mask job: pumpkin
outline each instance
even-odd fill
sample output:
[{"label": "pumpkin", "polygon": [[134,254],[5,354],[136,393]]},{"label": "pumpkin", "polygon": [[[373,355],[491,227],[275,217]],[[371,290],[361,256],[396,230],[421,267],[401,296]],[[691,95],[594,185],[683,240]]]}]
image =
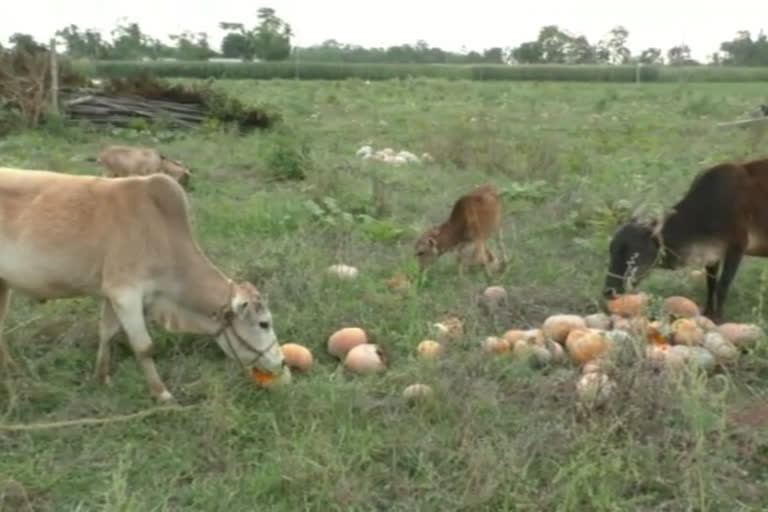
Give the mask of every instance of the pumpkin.
[{"label": "pumpkin", "polygon": [[753,348],[757,341],[765,336],[763,329],[759,326],[755,324],[743,323],[724,323],[717,327],[717,331],[738,348]]},{"label": "pumpkin", "polygon": [[631,334],[640,334],[646,332],[648,325],[648,321],[644,316],[625,317],[614,315],[612,318],[613,330],[621,330]]},{"label": "pumpkin", "polygon": [[251,376],[261,388],[272,388],[276,386],[287,384],[292,381],[292,376],[289,367],[285,367],[281,373],[277,375],[265,372],[255,367],[251,369]]},{"label": "pumpkin", "polygon": [[596,358],[582,366],[582,374],[593,373],[603,373],[610,368],[610,363],[607,359],[603,358]]},{"label": "pumpkin", "polygon": [[346,327],[336,331],[328,338],[327,345],[328,352],[332,355],[343,360],[347,353],[353,348],[358,345],[368,343],[368,338],[366,333],[363,329],[356,327]]},{"label": "pumpkin", "polygon": [[357,277],[359,273],[358,269],[352,266],[347,265],[343,264],[335,264],[328,267],[327,272],[341,279],[353,279]]},{"label": "pumpkin", "polygon": [[512,346],[518,340],[524,338],[526,331],[518,329],[510,329],[503,334],[503,338],[506,339]]},{"label": "pumpkin", "polygon": [[499,309],[503,305],[507,298],[507,292],[502,286],[490,286],[483,291],[478,301],[479,305],[489,312],[493,312]]},{"label": "pumpkin", "polygon": [[367,373],[380,372],[385,370],[386,366],[383,354],[377,344],[370,344],[366,343],[354,347],[347,353],[343,363],[345,367],[356,373]]},{"label": "pumpkin", "polygon": [[417,351],[420,357],[425,358],[430,358],[438,356],[443,353],[444,346],[438,342],[433,340],[422,340],[417,347]]},{"label": "pumpkin", "polygon": [[433,391],[431,387],[425,384],[416,383],[408,386],[404,389],[402,394],[404,398],[410,401],[418,399],[428,398],[433,395]]},{"label": "pumpkin", "polygon": [[730,361],[739,357],[739,350],[720,333],[715,331],[705,334],[702,344],[702,346],[713,354],[718,361]]},{"label": "pumpkin", "polygon": [[543,347],[548,350],[551,355],[551,359],[556,362],[562,362],[565,358],[565,352],[561,344],[548,339],[543,341]]},{"label": "pumpkin", "polygon": [[285,363],[289,366],[304,372],[308,371],[313,366],[313,356],[309,349],[297,343],[284,343],[281,347]]},{"label": "pumpkin", "polygon": [[523,358],[528,356],[532,352],[532,348],[536,345],[532,340],[520,338],[512,346],[512,352],[515,357],[519,358]]},{"label": "pumpkin", "polygon": [[606,336],[602,331],[593,330],[581,336],[576,337],[567,344],[568,351],[572,359],[581,364],[584,364],[601,356],[607,353],[610,347],[610,342]]},{"label": "pumpkin", "polygon": [[706,332],[713,331],[717,329],[717,325],[710,319],[703,315],[699,315],[693,318],[696,323]]},{"label": "pumpkin", "polygon": [[670,316],[680,318],[692,318],[700,315],[700,310],[696,303],[686,297],[678,296],[672,296],[665,299],[662,304],[661,309],[664,313]]},{"label": "pumpkin", "polygon": [[595,329],[609,330],[612,325],[612,320],[610,316],[604,313],[595,313],[584,317],[585,323],[587,327]]},{"label": "pumpkin", "polygon": [[663,343],[659,343],[646,346],[646,357],[652,361],[659,363],[665,361],[669,350],[673,347],[669,344]]},{"label": "pumpkin", "polygon": [[669,337],[665,335],[662,331],[662,326],[658,321],[649,323],[646,335],[648,342],[659,345],[668,345],[670,341]]},{"label": "pumpkin", "polygon": [[546,318],[541,328],[545,336],[557,342],[561,343],[565,341],[570,331],[580,328],[586,328],[587,326],[585,321],[581,316],[565,314],[555,314]]},{"label": "pumpkin", "polygon": [[616,386],[614,381],[604,373],[600,372],[591,372],[583,374],[577,383],[577,392],[580,399],[588,406],[596,406],[601,405],[606,402],[613,392]]},{"label": "pumpkin", "polygon": [[713,370],[716,362],[715,357],[709,350],[698,346],[692,346],[690,349],[690,361],[700,369],[708,372]]},{"label": "pumpkin", "polygon": [[537,366],[542,366],[548,364],[553,358],[552,353],[542,344],[535,341],[523,339],[520,339],[514,344],[513,353],[516,358],[526,359],[531,363]]},{"label": "pumpkin", "polygon": [[440,322],[433,324],[433,328],[436,334],[438,341],[453,340],[459,339],[464,335],[463,323],[457,316],[450,316]]},{"label": "pumpkin", "polygon": [[482,343],[483,348],[488,352],[497,353],[504,353],[510,351],[510,344],[505,338],[501,338],[494,336],[489,336],[484,339]]},{"label": "pumpkin", "polygon": [[704,337],[704,332],[694,320],[690,318],[680,318],[674,321],[671,326],[672,334],[672,338],[675,344],[692,345],[697,345],[701,343]]},{"label": "pumpkin", "polygon": [[687,345],[673,345],[666,352],[664,361],[669,368],[677,369],[687,365],[690,363],[692,356],[691,347]]},{"label": "pumpkin", "polygon": [[607,309],[613,314],[625,318],[643,315],[646,313],[649,301],[649,296],[644,293],[635,293],[633,294],[624,294],[607,301]]},{"label": "pumpkin", "polygon": [[566,338],[565,345],[566,349],[570,352],[570,346],[578,339],[590,333],[596,331],[589,328],[578,328],[571,331]]}]

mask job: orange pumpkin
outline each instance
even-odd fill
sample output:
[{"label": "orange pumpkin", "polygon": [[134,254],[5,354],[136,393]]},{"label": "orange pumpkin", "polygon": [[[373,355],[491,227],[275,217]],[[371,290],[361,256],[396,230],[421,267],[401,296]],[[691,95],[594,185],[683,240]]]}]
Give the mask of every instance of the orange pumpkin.
[{"label": "orange pumpkin", "polygon": [[635,293],[633,294],[624,294],[607,301],[607,306],[610,312],[621,317],[632,317],[645,314],[649,301],[649,296],[644,293]]},{"label": "orange pumpkin", "polygon": [[661,310],[665,313],[671,316],[683,318],[688,318],[700,316],[700,311],[698,305],[688,298],[681,296],[672,296],[664,299]]},{"label": "orange pumpkin", "polygon": [[571,343],[567,344],[568,351],[573,360],[581,364],[585,364],[605,354],[610,349],[610,342],[602,331],[592,331],[580,336],[578,336],[571,340]]},{"label": "orange pumpkin", "polygon": [[571,345],[578,339],[594,331],[589,328],[577,328],[569,332],[567,337],[565,341],[565,346],[570,354],[571,349]]},{"label": "orange pumpkin", "polygon": [[671,327],[675,344],[692,345],[696,345],[701,343],[705,334],[703,329],[691,318],[680,318],[673,323]]},{"label": "orange pumpkin", "polygon": [[569,314],[555,314],[546,318],[542,325],[541,330],[545,336],[557,342],[563,343],[566,340],[568,335],[572,330],[582,328],[587,328],[585,320],[581,316]]}]

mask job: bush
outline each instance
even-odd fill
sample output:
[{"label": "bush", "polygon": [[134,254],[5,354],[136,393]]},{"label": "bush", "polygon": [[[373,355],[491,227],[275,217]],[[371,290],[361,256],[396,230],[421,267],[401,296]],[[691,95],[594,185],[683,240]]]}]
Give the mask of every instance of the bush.
[{"label": "bush", "polygon": [[643,66],[638,69],[633,65],[620,66],[604,65],[477,65],[323,62],[282,61],[278,62],[234,63],[198,61],[149,62],[127,61],[77,61],[76,66],[79,71],[90,76],[111,77],[131,77],[147,73],[160,77],[191,78],[258,79],[340,80],[354,78],[368,80],[404,79],[410,77],[423,77],[485,81],[490,80],[520,81],[525,80],[591,82],[636,82],[639,74],[640,82],[671,81],[684,80],[694,82],[736,82],[768,80],[768,68],[743,67],[687,66]]}]

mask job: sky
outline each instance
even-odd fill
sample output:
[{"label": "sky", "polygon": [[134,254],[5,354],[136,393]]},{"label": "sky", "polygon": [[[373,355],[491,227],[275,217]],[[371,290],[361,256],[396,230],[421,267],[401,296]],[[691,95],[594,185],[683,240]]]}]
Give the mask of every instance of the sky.
[{"label": "sky", "polygon": [[689,44],[694,59],[703,60],[719,49],[720,42],[731,39],[741,30],[749,30],[754,36],[762,29],[768,30],[768,2],[764,0],[728,0],[703,6],[704,2],[692,0],[577,0],[537,0],[533,2],[515,2],[508,0],[403,0],[273,0],[264,2],[240,0],[111,0],[25,0],[14,4],[13,9],[3,9],[0,18],[0,38],[4,43],[13,32],[31,33],[37,40],[48,40],[57,29],[72,24],[101,31],[106,38],[120,19],[139,23],[144,31],[166,41],[168,35],[186,30],[208,32],[211,45],[217,48],[224,33],[217,27],[220,21],[244,22],[248,25],[256,24],[256,11],[261,7],[272,7],[280,17],[291,25],[295,34],[293,45],[303,46],[320,43],[328,39],[365,46],[388,46],[415,42],[420,39],[446,50],[480,50],[496,46],[513,47],[535,38],[543,25],[555,24],[577,35],[585,35],[593,45],[608,33],[612,27],[621,24],[629,30],[628,47],[635,54],[650,46],[666,49],[682,43]]}]

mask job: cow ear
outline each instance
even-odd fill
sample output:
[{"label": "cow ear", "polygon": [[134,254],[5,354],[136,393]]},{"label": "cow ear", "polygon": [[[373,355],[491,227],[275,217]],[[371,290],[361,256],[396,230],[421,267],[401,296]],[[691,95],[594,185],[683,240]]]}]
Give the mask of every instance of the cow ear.
[{"label": "cow ear", "polygon": [[233,296],[231,304],[231,312],[237,317],[241,318],[245,313],[250,303],[250,299],[239,292]]}]

